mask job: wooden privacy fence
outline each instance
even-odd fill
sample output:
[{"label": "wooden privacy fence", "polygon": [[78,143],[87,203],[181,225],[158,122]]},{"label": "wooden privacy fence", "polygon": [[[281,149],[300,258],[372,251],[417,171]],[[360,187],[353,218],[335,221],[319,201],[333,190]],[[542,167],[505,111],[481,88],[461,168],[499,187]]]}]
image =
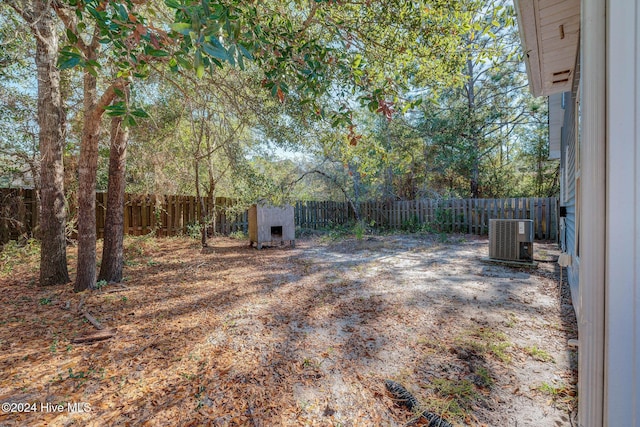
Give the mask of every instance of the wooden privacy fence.
[{"label": "wooden privacy fence", "polygon": [[[235,200],[221,197],[215,198],[215,207],[210,199],[206,197],[202,198],[201,204],[196,196],[150,195],[139,195],[125,194],[124,223],[125,235],[145,235],[153,231],[158,236],[171,236],[187,234],[197,234],[199,229],[197,225],[203,208],[205,214],[209,219],[210,226],[218,233],[225,235],[238,231],[246,232],[248,228],[248,216],[247,211],[239,208]],[[106,193],[96,193],[97,201],[96,222],[98,238],[103,238],[104,230],[107,197]]]},{"label": "wooden privacy fence", "polygon": [[496,199],[457,199],[443,200],[427,199],[410,201],[380,202],[369,202],[361,203],[359,208],[361,217],[367,223],[391,229],[405,229],[409,230],[422,227],[433,231],[466,233],[480,235],[488,235],[489,219],[533,219],[535,238],[541,240],[557,240],[558,232],[558,202],[556,197],[550,198],[518,198]]},{"label": "wooden privacy fence", "polygon": [[29,189],[5,189],[0,189],[0,243],[4,243],[11,240],[16,240],[23,236],[31,236],[38,221],[38,211],[35,190]]},{"label": "wooden privacy fence", "polygon": [[[504,199],[455,199],[447,200],[425,199],[409,201],[371,201],[358,204],[360,218],[373,228],[416,230],[421,229],[443,232],[458,232],[481,235],[488,234],[489,219],[533,219],[536,240],[557,240],[558,230],[558,198],[508,198]],[[219,197],[215,199],[215,204],[208,198],[204,198],[201,204],[195,196],[127,195],[125,197],[124,223],[125,233],[131,235],[144,235],[153,231],[158,236],[170,236],[184,234],[196,234],[198,230],[197,224],[202,208],[209,219],[210,231],[225,235],[238,231],[246,232],[248,228],[248,216],[246,211],[232,199]],[[1,189],[0,194],[0,243],[32,233],[37,222],[37,211],[34,190]],[[356,219],[353,210],[347,202],[322,201],[295,202],[294,211],[296,226],[315,229],[345,224]],[[103,238],[106,207],[106,193],[97,193],[97,234]]]}]

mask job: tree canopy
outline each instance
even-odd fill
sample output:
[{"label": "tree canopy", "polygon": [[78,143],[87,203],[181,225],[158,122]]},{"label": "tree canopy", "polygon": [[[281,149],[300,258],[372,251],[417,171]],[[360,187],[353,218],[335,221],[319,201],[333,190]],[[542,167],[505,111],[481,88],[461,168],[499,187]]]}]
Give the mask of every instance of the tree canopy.
[{"label": "tree canopy", "polygon": [[[80,246],[79,265],[95,266],[95,190],[106,190],[108,181],[116,178],[107,166],[114,153],[101,129],[109,129],[106,117],[119,117],[128,131],[126,167],[120,172],[129,192],[226,195],[250,204],[261,197],[278,202],[303,198],[346,198],[353,202],[374,198],[395,200],[425,197],[490,197],[546,195],[557,193],[557,167],[546,160],[546,106],[528,95],[511,2],[507,1],[393,0],[388,1],[284,0],[251,1],[229,0],[172,0],[145,2],[134,0],[63,0],[47,3],[60,42],[54,59],[62,72],[59,87],[65,114],[63,141],[58,156],[65,157],[66,197],[76,216]],[[39,126],[33,111],[41,96],[22,87],[20,81],[34,80],[33,66],[23,58],[35,55],[32,47],[40,35],[35,27],[31,34],[14,32],[17,23],[33,18],[27,1],[7,0],[0,23],[0,95],[9,112],[0,119],[0,170],[5,183],[11,159],[22,158],[38,182],[41,141],[36,137]],[[78,270],[84,278],[79,289],[92,285],[96,267]]]}]

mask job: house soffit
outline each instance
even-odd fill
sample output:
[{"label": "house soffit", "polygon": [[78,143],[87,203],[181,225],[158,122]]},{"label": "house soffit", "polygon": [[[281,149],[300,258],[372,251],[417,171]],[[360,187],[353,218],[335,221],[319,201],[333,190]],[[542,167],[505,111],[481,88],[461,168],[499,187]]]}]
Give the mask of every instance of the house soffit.
[{"label": "house soffit", "polygon": [[525,54],[525,58],[531,91],[536,96],[549,95],[566,91],[571,91],[573,82],[580,35],[580,0],[516,0],[516,7],[520,36]]}]

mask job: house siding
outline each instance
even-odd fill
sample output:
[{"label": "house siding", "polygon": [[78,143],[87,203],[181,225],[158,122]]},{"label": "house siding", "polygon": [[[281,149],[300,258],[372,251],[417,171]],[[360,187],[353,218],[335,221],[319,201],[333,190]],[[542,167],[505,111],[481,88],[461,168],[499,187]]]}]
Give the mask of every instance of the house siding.
[{"label": "house siding", "polygon": [[640,427],[640,4],[636,1],[610,1],[607,16],[608,21],[606,38],[608,45],[607,73],[608,77],[606,103],[608,107],[607,144],[607,186],[606,237],[607,259],[606,263],[605,388],[605,427],[621,426]]},{"label": "house siding", "polygon": [[579,281],[578,279],[579,261],[576,251],[577,246],[576,237],[576,158],[577,150],[576,127],[576,112],[575,110],[577,91],[564,93],[564,117],[561,140],[561,169],[563,173],[562,197],[560,202],[561,206],[565,207],[567,213],[565,219],[565,251],[570,254],[573,260],[572,265],[567,268],[567,275],[571,290],[572,300],[577,316],[580,316],[580,310],[578,294]]},{"label": "house siding", "polygon": [[[578,315],[579,341],[578,425],[582,427],[640,427],[640,1],[580,0],[580,45],[578,61],[581,71],[578,115],[566,110],[566,122],[562,137],[562,204],[567,210],[564,240],[566,251],[571,254],[572,266],[568,269],[575,309]],[[516,0],[521,15],[528,14],[528,19],[519,18],[519,22],[542,29],[532,9],[541,2],[527,0],[528,8],[520,7],[520,1]],[[543,62],[547,59],[535,42],[525,48],[538,50],[528,58]],[[559,0],[544,4],[548,8],[565,3]],[[573,101],[565,105],[575,110],[575,89]],[[578,126],[570,119],[579,117]],[[530,29],[522,32],[538,34]]]}]

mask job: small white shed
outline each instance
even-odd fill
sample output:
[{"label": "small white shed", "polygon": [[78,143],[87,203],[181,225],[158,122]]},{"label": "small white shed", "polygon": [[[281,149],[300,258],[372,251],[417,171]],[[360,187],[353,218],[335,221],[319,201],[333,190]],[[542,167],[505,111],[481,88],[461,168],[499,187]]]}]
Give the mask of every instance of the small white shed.
[{"label": "small white shed", "polygon": [[293,206],[289,205],[282,207],[275,207],[265,204],[254,204],[249,208],[248,219],[248,223],[250,246],[256,245],[257,249],[261,249],[264,244],[275,245],[283,245],[286,241],[293,247],[295,247],[295,228],[294,211]]}]

